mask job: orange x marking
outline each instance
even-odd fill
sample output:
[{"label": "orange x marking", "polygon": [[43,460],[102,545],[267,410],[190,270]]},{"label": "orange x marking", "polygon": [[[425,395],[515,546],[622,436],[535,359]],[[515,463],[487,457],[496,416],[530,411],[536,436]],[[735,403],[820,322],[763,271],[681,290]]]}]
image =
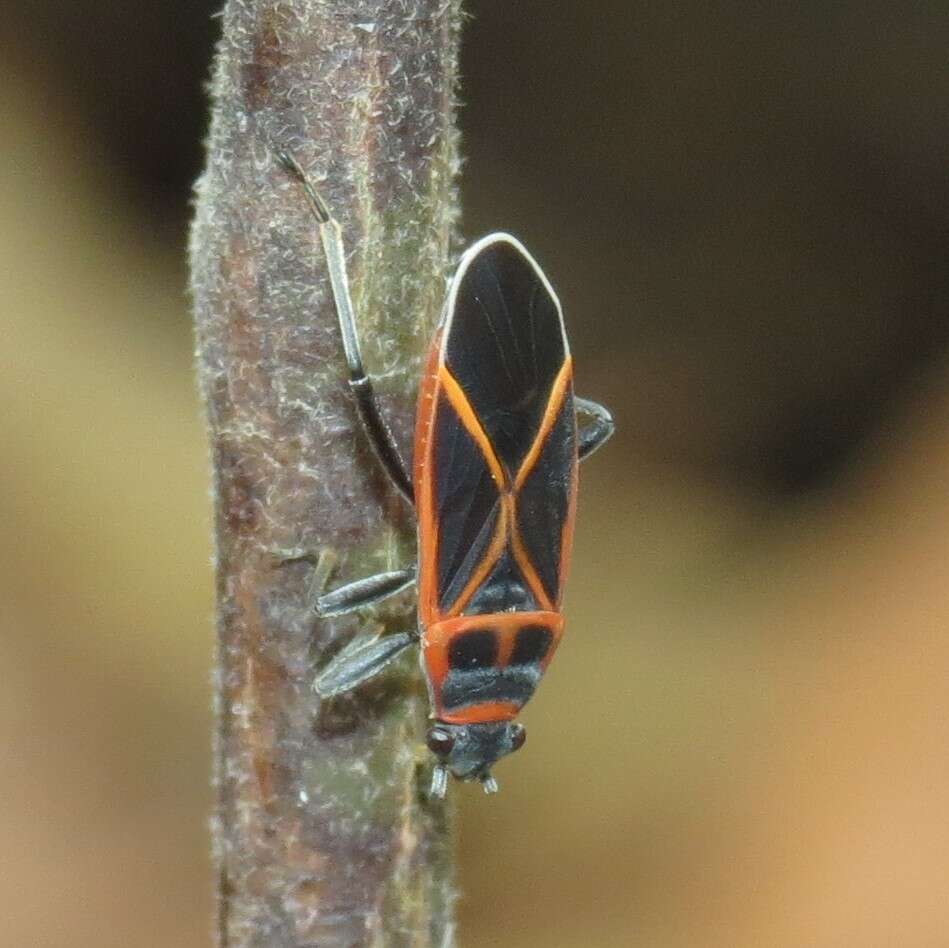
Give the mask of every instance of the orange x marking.
[{"label": "orange x marking", "polygon": [[438,370],[439,381],[451,404],[466,430],[478,446],[499,491],[501,507],[494,535],[485,556],[452,606],[448,615],[459,615],[475,591],[485,580],[509,541],[515,560],[542,610],[551,610],[555,608],[536,571],[521,538],[516,519],[516,497],[537,461],[561,408],[571,376],[571,361],[568,356],[556,377],[537,433],[515,477],[511,479],[503,467],[489,438],[463,390],[446,366],[442,364]]}]

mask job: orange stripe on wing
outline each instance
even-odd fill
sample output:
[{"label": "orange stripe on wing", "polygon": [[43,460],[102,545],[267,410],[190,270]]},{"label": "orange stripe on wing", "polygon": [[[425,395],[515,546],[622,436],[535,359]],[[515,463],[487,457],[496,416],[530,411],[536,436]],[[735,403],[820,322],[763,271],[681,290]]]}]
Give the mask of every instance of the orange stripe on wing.
[{"label": "orange stripe on wing", "polygon": [[478,446],[500,494],[501,506],[495,531],[491,543],[474,572],[459,595],[444,614],[446,617],[459,615],[479,586],[484,582],[503,550],[506,542],[511,515],[505,495],[508,480],[494,450],[489,438],[460,385],[444,364],[439,367],[438,379],[440,386],[466,430]]},{"label": "orange stripe on wing", "polygon": [[439,367],[439,381],[451,404],[465,428],[481,450],[489,470],[500,491],[504,490],[507,478],[488,437],[460,385],[445,365]]},{"label": "orange stripe on wing", "polygon": [[569,569],[573,540],[577,498],[578,494],[578,483],[579,465],[575,461],[572,468],[570,495],[567,513],[563,525],[561,533],[561,547],[558,577],[558,600],[556,605],[559,608]]},{"label": "orange stripe on wing", "polygon": [[501,555],[506,544],[510,520],[508,497],[502,495],[500,509],[494,535],[488,548],[478,565],[461,592],[445,613],[445,617],[458,616],[466,606],[471,597],[478,588],[487,578],[491,570]]},{"label": "orange stripe on wing", "polygon": [[[567,357],[556,377],[536,436],[516,476],[512,492],[509,480],[483,427],[460,385],[445,365],[440,365],[438,373],[439,387],[445,394],[466,430],[478,446],[501,494],[502,504],[494,536],[483,558],[460,594],[445,614],[446,617],[459,615],[477,589],[486,580],[510,536],[512,550],[516,563],[542,609],[549,610],[555,607],[536,570],[519,534],[516,518],[516,493],[526,480],[537,461],[561,409],[572,374],[572,360]],[[572,510],[564,527],[571,527]]]},{"label": "orange stripe on wing", "polygon": [[433,340],[428,353],[420,387],[416,419],[413,480],[415,489],[419,539],[419,592],[418,605],[420,621],[425,625],[439,618],[436,568],[438,553],[438,526],[434,508],[432,459],[434,443],[433,431],[438,400],[440,396],[437,368],[441,337],[440,330]]},{"label": "orange stripe on wing", "polygon": [[567,388],[572,375],[572,359],[568,356],[565,360],[553,384],[551,391],[538,432],[515,478],[514,490],[519,490],[528,477],[543,449],[544,444],[556,420],[563,402]]},{"label": "orange stripe on wing", "polygon": [[511,545],[515,560],[521,572],[531,589],[540,608],[546,611],[553,611],[554,605],[531,561],[530,556],[523,544],[514,514],[513,498],[511,498],[512,515],[510,529]]},{"label": "orange stripe on wing", "polygon": [[[565,360],[555,380],[536,436],[515,478],[515,492],[519,491],[534,468],[560,412],[572,374],[572,362],[569,355]],[[517,526],[515,500],[512,496],[511,511],[511,537],[513,553],[518,566],[529,585],[539,605],[544,609],[553,609],[556,605],[551,599],[538,574],[524,545]]]}]

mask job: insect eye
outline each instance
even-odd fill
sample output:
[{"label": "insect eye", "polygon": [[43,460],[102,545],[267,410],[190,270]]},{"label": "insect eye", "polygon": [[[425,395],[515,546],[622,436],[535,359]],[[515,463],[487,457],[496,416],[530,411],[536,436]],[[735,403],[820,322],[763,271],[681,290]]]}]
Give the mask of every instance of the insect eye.
[{"label": "insect eye", "polygon": [[511,739],[512,751],[516,751],[523,747],[526,740],[526,729],[520,723],[512,725]]},{"label": "insect eye", "polygon": [[443,730],[437,728],[433,728],[428,732],[426,742],[429,749],[435,754],[441,756],[445,756],[449,754],[453,748],[455,743],[455,738],[449,733]]}]

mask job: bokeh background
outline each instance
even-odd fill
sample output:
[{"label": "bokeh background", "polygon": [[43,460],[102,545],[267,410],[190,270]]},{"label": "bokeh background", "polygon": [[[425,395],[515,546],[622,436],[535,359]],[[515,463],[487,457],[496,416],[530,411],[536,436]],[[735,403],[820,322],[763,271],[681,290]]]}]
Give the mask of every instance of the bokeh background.
[{"label": "bokeh background", "polygon": [[[949,6],[922,2],[731,4],[477,0],[464,44],[465,234],[502,226],[524,237],[552,276],[568,311],[582,392],[611,404],[619,435],[585,470],[566,643],[528,714],[529,748],[499,770],[504,792],[488,803],[475,788],[460,792],[461,940],[465,946],[939,947],[949,945],[949,732],[949,490],[949,174]],[[207,844],[211,615],[206,448],[193,379],[184,251],[190,186],[200,167],[216,0],[139,5],[95,0],[37,0],[6,11],[0,38],[0,272],[0,550],[0,946],[200,946],[208,944],[212,900]]]}]

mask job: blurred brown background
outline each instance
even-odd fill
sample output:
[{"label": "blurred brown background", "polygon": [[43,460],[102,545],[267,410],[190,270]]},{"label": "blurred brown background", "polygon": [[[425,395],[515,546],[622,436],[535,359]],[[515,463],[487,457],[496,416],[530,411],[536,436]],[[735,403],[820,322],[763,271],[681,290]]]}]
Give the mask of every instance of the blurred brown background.
[{"label": "blurred brown background", "polygon": [[[465,234],[502,226],[524,237],[552,276],[567,310],[583,391],[614,407],[620,434],[586,469],[568,611],[571,633],[527,719],[530,748],[498,771],[504,791],[493,801],[460,787],[461,943],[478,946],[949,946],[948,562],[949,366],[948,7],[930,3],[664,4],[473,1],[464,50]],[[200,947],[209,943],[211,888],[206,848],[211,590],[205,438],[193,383],[184,250],[190,184],[199,171],[216,3],[36,2],[8,11],[0,38],[0,252],[6,284],[0,309],[0,502],[3,567],[0,573],[0,848],[0,945]]]}]

